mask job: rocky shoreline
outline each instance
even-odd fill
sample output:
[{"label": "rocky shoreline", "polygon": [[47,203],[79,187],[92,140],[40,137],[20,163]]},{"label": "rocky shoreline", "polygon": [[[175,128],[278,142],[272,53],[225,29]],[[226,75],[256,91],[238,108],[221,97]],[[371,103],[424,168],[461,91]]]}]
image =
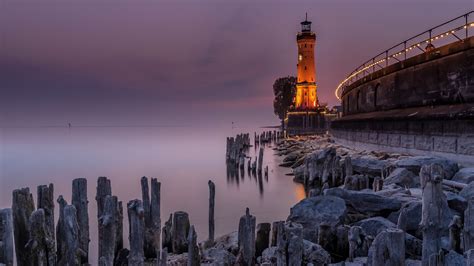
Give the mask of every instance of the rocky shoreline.
[{"label": "rocky shoreline", "polygon": [[237,231],[214,238],[215,185],[209,180],[209,235],[205,241],[197,244],[197,234],[186,212],[175,211],[163,224],[161,218],[160,182],[153,177],[150,183],[147,177],[141,178],[142,197],[128,202],[126,209],[130,227],[129,234],[130,249],[124,248],[123,231],[124,212],[121,201],[112,193],[110,180],[105,177],[98,177],[96,196],[98,227],[99,259],[93,262],[88,258],[90,235],[86,178],[72,181],[72,199],[70,205],[61,195],[56,199],[59,206],[59,218],[55,227],[54,212],[54,185],[39,186],[36,206],[28,187],[13,191],[12,208],[0,210],[0,264],[13,265],[14,248],[18,265],[87,265],[91,264],[106,265],[345,265],[361,266],[368,265],[474,265],[474,182],[474,168],[464,168],[455,162],[439,157],[357,151],[337,144],[328,136],[315,136],[284,138],[281,133],[268,131],[253,137],[257,157],[253,160],[246,154],[251,144],[249,134],[241,134],[234,138],[227,138],[227,165],[243,172],[246,163],[248,172],[261,178],[268,175],[268,168],[262,166],[264,145],[271,145],[276,155],[284,157],[281,166],[290,168],[295,181],[303,184],[308,196],[292,207],[286,220],[256,224],[256,218],[248,208],[240,219]]}]

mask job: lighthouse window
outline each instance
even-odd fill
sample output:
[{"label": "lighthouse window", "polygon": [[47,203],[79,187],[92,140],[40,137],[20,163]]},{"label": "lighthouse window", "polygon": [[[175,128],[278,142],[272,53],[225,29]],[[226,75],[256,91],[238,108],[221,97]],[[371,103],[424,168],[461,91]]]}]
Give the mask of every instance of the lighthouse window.
[{"label": "lighthouse window", "polygon": [[307,70],[307,69],[306,65],[304,69]]},{"label": "lighthouse window", "polygon": [[305,49],[307,46],[307,44],[305,44]]}]

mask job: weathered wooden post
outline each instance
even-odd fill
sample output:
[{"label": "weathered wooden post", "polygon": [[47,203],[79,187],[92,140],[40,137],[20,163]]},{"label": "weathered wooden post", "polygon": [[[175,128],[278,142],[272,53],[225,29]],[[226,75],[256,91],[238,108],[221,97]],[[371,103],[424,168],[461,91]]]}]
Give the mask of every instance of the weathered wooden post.
[{"label": "weathered wooden post", "polygon": [[13,249],[14,251],[13,240],[13,226],[12,209],[6,208],[0,210],[0,264],[4,264],[8,266],[13,266],[14,260],[14,254]]},{"label": "weathered wooden post", "polygon": [[273,246],[277,246],[278,235],[279,225],[280,224],[284,224],[284,221],[276,221],[272,223],[272,229],[271,244],[269,245]]},{"label": "weathered wooden post", "polygon": [[79,228],[79,237],[80,249],[84,251],[85,257],[81,258],[81,264],[88,264],[89,244],[90,240],[89,235],[89,217],[88,210],[87,187],[87,179],[83,178],[77,178],[72,181],[72,197],[71,204],[76,208],[76,212],[77,220]]},{"label": "weathered wooden post", "polygon": [[67,205],[67,203],[64,199],[62,195],[60,195],[57,200],[59,207],[59,216],[56,228],[56,235],[58,236],[57,241],[57,258],[58,262],[60,261],[64,261],[63,257],[67,256],[66,255],[66,251],[67,245],[65,238],[65,221],[64,210]]},{"label": "weathered wooden post", "polygon": [[399,215],[397,223],[397,228],[403,230],[405,232],[406,232],[407,224],[407,211],[404,207],[402,210],[401,208]]},{"label": "weathered wooden post", "polygon": [[102,216],[98,220],[99,228],[102,233],[102,238],[99,239],[99,265],[113,265],[115,256],[116,236],[117,223],[116,222],[117,218],[117,214],[118,202],[117,197],[108,195],[105,198],[104,207],[102,212]]},{"label": "weathered wooden post", "polygon": [[162,249],[166,249],[172,251],[172,214],[170,214],[169,219],[166,221],[164,226],[162,230]]},{"label": "weathered wooden post", "polygon": [[255,255],[255,234],[256,220],[255,216],[249,214],[249,208],[246,209],[246,214],[241,217],[239,222],[238,239],[239,253],[243,260],[243,265],[254,265]]},{"label": "weathered wooden post", "polygon": [[129,223],[130,231],[129,233],[130,249],[128,260],[129,265],[135,265],[140,266],[144,265],[144,232],[145,228],[144,219],[144,212],[143,205],[141,200],[135,199],[136,200],[129,201],[127,205]]},{"label": "weathered wooden post", "polygon": [[461,244],[462,222],[461,217],[457,215],[454,215],[452,220],[449,226],[449,232],[450,248],[455,251],[461,254],[462,254],[461,245]]},{"label": "weathered wooden post", "polygon": [[207,245],[210,246],[214,243],[215,225],[214,220],[215,198],[215,184],[210,180],[208,181],[209,191],[209,234],[208,241]]},{"label": "weathered wooden post", "polygon": [[271,224],[269,223],[259,223],[257,226],[256,247],[256,255],[254,256],[258,257],[262,255],[263,250],[264,250],[269,247],[270,235]]},{"label": "weathered wooden post", "polygon": [[30,221],[30,235],[29,240],[26,246],[29,252],[29,260],[32,265],[56,265],[56,259],[55,244],[54,240],[53,240],[46,221],[46,217],[44,209],[38,209],[31,214]]},{"label": "weathered wooden post", "polygon": [[466,266],[474,266],[474,249],[469,249],[471,250],[465,251],[465,253],[467,258],[466,262]]},{"label": "weathered wooden post", "polygon": [[164,249],[161,249],[160,259],[159,260],[158,266],[167,266],[168,249],[166,248],[162,248]]},{"label": "weathered wooden post", "polygon": [[429,259],[432,254],[438,253],[442,246],[442,230],[443,212],[449,210],[447,203],[446,197],[442,190],[443,170],[441,166],[436,164],[429,165],[423,165],[420,172],[420,179],[422,191],[422,219],[420,223],[423,233],[422,266],[429,266]]},{"label": "weathered wooden post", "polygon": [[172,248],[173,248],[172,252],[176,254],[180,254],[188,251],[188,243],[187,239],[189,232],[190,226],[189,217],[187,213],[182,211],[178,211],[173,214],[172,235]]},{"label": "weathered wooden post", "polygon": [[463,237],[463,241],[464,251],[471,250],[469,249],[474,249],[474,202],[473,198],[468,200],[468,205],[465,211],[464,212],[464,222]]},{"label": "weathered wooden post", "polygon": [[189,232],[187,240],[188,240],[188,261],[187,265],[190,266],[199,266],[200,264],[200,259],[199,248],[197,245],[197,236],[195,231],[194,226],[191,226]]},{"label": "weathered wooden post", "polygon": [[76,208],[72,205],[68,205],[63,208],[63,231],[64,235],[60,237],[63,239],[63,246],[65,250],[64,256],[58,261],[58,265],[79,265],[80,258],[85,256],[84,252],[80,249],[79,238],[79,226],[77,222],[76,213]]},{"label": "weathered wooden post", "polygon": [[153,239],[154,241],[153,245],[155,249],[155,254],[160,254],[161,234],[161,183],[155,178],[151,178],[151,212],[150,210],[151,218],[151,231],[153,235]]},{"label": "weathered wooden post", "polygon": [[37,209],[43,209],[45,217],[45,224],[52,241],[55,241],[54,210],[54,188],[53,184],[49,184],[49,186],[41,185],[37,187]]},{"label": "weathered wooden post", "polygon": [[97,181],[96,195],[97,207],[97,217],[99,218],[102,214],[104,208],[106,196],[111,195],[112,195],[111,184],[110,180],[105,177],[99,177]]},{"label": "weathered wooden post", "polygon": [[343,177],[352,176],[353,174],[353,168],[351,158],[350,156],[346,156],[344,160],[344,164],[345,176]]},{"label": "weathered wooden post", "polygon": [[391,265],[405,265],[405,234],[402,230],[393,228],[389,228],[382,232],[377,235],[368,251],[368,257],[367,264],[368,266]]},{"label": "weathered wooden post", "polygon": [[263,159],[264,149],[263,147],[260,147],[258,159],[258,169],[257,169],[259,174],[263,173],[262,172]]},{"label": "weathered wooden post", "polygon": [[383,189],[383,180],[382,178],[377,176],[377,177],[374,178],[373,185],[373,191],[375,192],[379,191]]},{"label": "weathered wooden post", "polygon": [[277,222],[276,225],[276,229],[277,239],[276,244],[277,250],[276,254],[277,260],[277,266],[286,266],[287,264],[287,248],[288,242],[287,235],[285,231],[285,223],[283,222]]},{"label": "weathered wooden post", "polygon": [[32,213],[35,209],[32,195],[29,190],[29,188],[24,188],[20,189],[13,190],[12,209],[15,246],[17,266],[30,265],[28,258],[29,253],[25,246],[28,242],[30,233],[30,228],[29,219]]},{"label": "weathered wooden post", "polygon": [[288,242],[287,253],[288,266],[298,266],[303,264],[303,249],[304,249],[302,233],[303,232],[303,228],[301,224],[291,222],[287,222],[285,225],[285,233],[287,236],[286,238]]},{"label": "weathered wooden post", "polygon": [[148,184],[148,177],[142,177],[141,182],[143,205],[144,210],[145,230],[145,249],[144,253],[146,258],[157,258],[160,248],[160,233],[161,229],[160,208],[160,184],[155,177],[151,179],[151,201],[150,198],[150,194]]},{"label": "weathered wooden post", "polygon": [[116,211],[115,217],[117,218],[116,223],[116,234],[115,253],[116,259],[120,252],[123,248],[123,205],[122,201],[118,201],[118,207]]}]

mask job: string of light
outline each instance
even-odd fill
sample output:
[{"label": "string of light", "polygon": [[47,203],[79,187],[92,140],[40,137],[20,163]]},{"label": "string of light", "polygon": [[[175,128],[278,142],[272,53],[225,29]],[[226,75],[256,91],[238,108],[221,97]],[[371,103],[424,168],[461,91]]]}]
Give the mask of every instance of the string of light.
[{"label": "string of light", "polygon": [[[375,58],[367,62],[374,61],[371,64],[365,65],[366,63],[359,67],[342,81],[337,87],[335,91],[335,95],[340,101],[341,99],[340,92],[343,85],[353,78],[373,67],[390,59],[394,59],[398,62],[401,61],[395,58],[416,48],[420,48],[421,45],[430,43],[449,36],[454,35],[454,33],[460,30],[466,29],[469,27],[474,27],[474,23],[469,23],[462,26],[432,37],[412,45],[401,50],[393,54],[389,55],[385,58],[375,61],[374,62]],[[400,45],[404,43],[398,44]]]}]

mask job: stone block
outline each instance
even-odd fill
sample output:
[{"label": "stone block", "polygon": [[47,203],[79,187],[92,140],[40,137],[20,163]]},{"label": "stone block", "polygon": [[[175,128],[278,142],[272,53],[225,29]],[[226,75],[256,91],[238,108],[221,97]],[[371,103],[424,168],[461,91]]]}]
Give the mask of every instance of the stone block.
[{"label": "stone block", "polygon": [[388,134],[384,133],[379,133],[378,136],[378,144],[387,146],[388,144]]},{"label": "stone block", "polygon": [[415,148],[421,150],[431,151],[433,148],[433,141],[431,136],[428,136],[418,135],[416,136],[415,137]]},{"label": "stone block", "polygon": [[370,143],[374,143],[374,144],[378,143],[378,133],[376,132],[369,132],[368,138],[368,142]]},{"label": "stone block", "polygon": [[413,149],[415,146],[415,136],[413,135],[409,135],[404,134],[400,135],[400,147],[406,148],[409,149]]},{"label": "stone block", "polygon": [[388,142],[389,146],[395,147],[399,147],[400,145],[400,134],[388,134]]},{"label": "stone block", "polygon": [[434,151],[444,152],[451,153],[456,153],[457,147],[457,138],[455,137],[435,136],[433,137],[434,147]]},{"label": "stone block", "polygon": [[461,154],[470,155],[474,155],[474,136],[470,135],[472,136],[463,136],[458,138],[457,143],[457,153]]}]

